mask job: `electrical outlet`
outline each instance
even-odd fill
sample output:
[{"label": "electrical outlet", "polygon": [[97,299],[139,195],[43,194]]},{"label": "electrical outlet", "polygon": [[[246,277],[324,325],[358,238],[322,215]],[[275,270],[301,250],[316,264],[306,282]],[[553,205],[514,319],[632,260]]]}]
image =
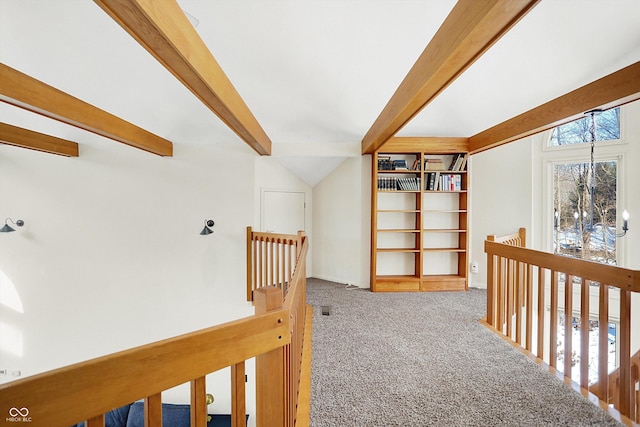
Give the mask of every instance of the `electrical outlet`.
[{"label": "electrical outlet", "polygon": [[0,375],[7,375],[7,370],[5,369],[0,369]]},{"label": "electrical outlet", "polygon": [[478,273],[479,271],[479,266],[478,262],[473,262],[471,265],[471,273]]}]

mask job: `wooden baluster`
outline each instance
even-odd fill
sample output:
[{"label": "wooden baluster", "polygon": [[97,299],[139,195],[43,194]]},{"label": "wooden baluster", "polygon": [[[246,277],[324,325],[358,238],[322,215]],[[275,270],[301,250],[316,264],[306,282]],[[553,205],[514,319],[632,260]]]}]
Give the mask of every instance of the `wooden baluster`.
[{"label": "wooden baluster", "polygon": [[285,248],[287,244],[287,240],[283,240],[282,244],[280,247],[280,257],[281,261],[280,266],[280,275],[282,282],[282,286],[286,293],[288,290],[288,283],[286,282],[285,269],[286,260],[285,257]]},{"label": "wooden baluster", "polygon": [[[269,352],[256,356],[255,360],[256,368],[256,420],[258,426],[284,426],[285,420],[285,402],[284,393],[285,389],[284,350],[283,346]],[[282,308],[283,302],[282,290],[272,286],[262,288],[254,293],[256,314],[262,314],[274,310]]]},{"label": "wooden baluster", "polygon": [[622,414],[632,419],[635,419],[635,405],[633,405],[633,397],[631,378],[631,349],[630,345],[631,335],[631,291],[620,289],[620,333],[616,335],[620,342],[620,376],[619,399],[620,405],[619,409]]},{"label": "wooden baluster", "polygon": [[496,279],[494,262],[495,256],[487,252],[487,294],[486,313],[486,317],[487,323],[497,329],[496,316],[496,306],[494,301],[496,297]]},{"label": "wooden baluster", "polygon": [[510,338],[512,338],[513,321],[512,301],[513,297],[512,292],[512,262],[510,259],[506,259],[506,284],[505,288],[506,294],[506,331],[506,335]]},{"label": "wooden baluster", "polygon": [[231,393],[232,397],[231,404],[231,427],[246,427],[246,401],[245,378],[245,362],[241,362],[231,366]]},{"label": "wooden baluster", "polygon": [[105,427],[105,415],[101,414],[86,421],[86,427]]},{"label": "wooden baluster", "polygon": [[537,355],[540,359],[544,359],[544,336],[545,300],[545,280],[546,270],[542,268],[538,267],[538,294],[537,313],[538,317],[537,336]]},{"label": "wooden baluster", "polygon": [[571,379],[572,364],[573,354],[572,356],[573,320],[573,276],[565,274],[564,299],[564,358],[564,376]]},{"label": "wooden baluster", "polygon": [[558,319],[558,277],[559,273],[555,271],[551,271],[551,285],[550,308],[550,323],[549,328],[550,332],[549,341],[550,348],[549,349],[549,366],[556,368],[557,364],[557,349],[558,339],[557,335]]},{"label": "wooden baluster", "polygon": [[270,253],[271,260],[270,265],[271,271],[270,273],[271,277],[270,284],[274,286],[278,286],[277,279],[277,239],[272,237],[270,247],[271,255]]},{"label": "wooden baluster", "polygon": [[515,262],[515,270],[514,274],[515,276],[514,307],[516,316],[516,337],[515,341],[521,345],[523,344],[522,337],[522,311],[524,299],[523,286],[523,266],[521,262]]},{"label": "wooden baluster", "polygon": [[583,389],[588,389],[589,381],[589,346],[590,340],[589,336],[590,324],[590,308],[589,304],[590,292],[590,286],[591,282],[582,278],[581,290],[580,327],[581,331],[580,338],[581,347],[580,352],[580,384]]},{"label": "wooden baluster", "polygon": [[252,227],[248,226],[246,229],[246,295],[247,301],[252,301],[253,289],[253,284],[252,280],[253,276],[254,256],[253,250]]},{"label": "wooden baluster", "polygon": [[497,307],[497,322],[496,327],[501,333],[505,333],[504,326],[505,321],[506,305],[506,293],[504,267],[505,261],[503,257],[498,257],[498,264],[497,271],[498,275],[496,283],[497,287],[496,291],[497,291],[498,302]]},{"label": "wooden baluster", "polygon": [[144,427],[162,427],[162,405],[161,392],[153,395],[149,396],[144,399]]},{"label": "wooden baluster", "polygon": [[600,283],[599,286],[599,325],[598,329],[599,333],[598,352],[598,389],[595,394],[604,402],[609,402],[609,385],[608,362],[608,329],[609,307],[609,290],[607,285]]},{"label": "wooden baluster", "polygon": [[280,256],[280,249],[282,240],[278,238],[275,242],[275,246],[274,251],[275,252],[274,257],[275,283],[279,288],[283,289],[284,294],[286,295],[286,290],[283,281],[280,280],[280,274],[281,270],[280,263],[281,263]]},{"label": "wooden baluster", "polygon": [[190,382],[191,398],[191,427],[206,427],[207,423],[206,387],[206,377],[203,376],[195,379]]},{"label": "wooden baluster", "polygon": [[260,239],[256,241],[257,245],[257,280],[254,291],[254,302],[255,300],[255,290],[264,287],[263,274],[263,242],[262,238],[258,238]]},{"label": "wooden baluster", "polygon": [[525,336],[526,344],[526,349],[531,352],[533,345],[532,341],[533,319],[533,266],[527,263],[526,276],[526,281],[525,279],[526,287],[526,331]]}]

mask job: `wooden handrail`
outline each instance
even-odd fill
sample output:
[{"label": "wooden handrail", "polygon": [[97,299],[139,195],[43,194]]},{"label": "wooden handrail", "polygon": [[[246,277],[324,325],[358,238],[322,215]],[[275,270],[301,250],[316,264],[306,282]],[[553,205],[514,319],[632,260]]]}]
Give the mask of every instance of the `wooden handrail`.
[{"label": "wooden handrail", "polygon": [[[488,275],[487,286],[487,323],[528,352],[548,364],[552,370],[560,369],[568,380],[572,379],[571,371],[575,363],[574,354],[582,361],[589,361],[590,300],[596,296],[591,292],[592,284],[598,284],[597,307],[599,327],[598,356],[598,382],[590,387],[587,363],[580,363],[579,386],[588,393],[590,389],[605,405],[610,402],[623,416],[640,422],[637,408],[639,396],[636,390],[640,377],[639,373],[640,367],[631,356],[631,292],[640,292],[640,275],[639,271],[524,248],[527,233],[522,228],[519,233],[501,237],[489,236],[485,242]],[[614,288],[620,294],[619,315],[620,328],[617,337],[620,355],[617,373],[608,374],[608,361],[609,291]],[[561,311],[568,313],[563,326],[564,346],[560,350],[564,356],[564,365],[557,368],[558,348],[558,323]],[[575,311],[579,311],[580,348],[574,347],[572,342],[573,320]],[[574,304],[574,289],[580,286],[580,304]],[[616,387],[610,386],[615,381]],[[618,380],[612,379],[615,374]]]},{"label": "wooden handrail", "polygon": [[289,330],[290,326],[289,315],[284,309],[260,315],[255,315],[209,328],[50,371],[0,386],[0,402],[9,407],[28,408],[30,417],[39,425],[55,425],[68,426],[104,413],[121,406],[190,381],[286,344],[290,341]]},{"label": "wooden handrail", "polygon": [[[273,423],[270,418],[258,419],[258,426],[295,426],[295,412],[298,401],[298,392],[305,320],[306,258],[308,243],[304,235],[287,237],[301,242],[286,302],[280,295],[276,308],[266,310],[256,307],[256,314],[248,317],[65,367],[0,385],[0,400],[3,408],[27,408],[33,425],[68,426],[87,419],[89,426],[104,426],[106,412],[141,399],[145,400],[145,426],[160,426],[162,422],[161,392],[187,382],[191,384],[191,426],[206,427],[205,376],[230,365],[232,381],[232,427],[245,426],[244,385],[244,360],[278,351],[288,356],[280,360],[280,375],[286,387],[278,390],[270,383],[256,397],[256,401],[269,405],[279,398],[291,422],[284,424]],[[265,371],[256,364],[256,377],[265,376]]]}]

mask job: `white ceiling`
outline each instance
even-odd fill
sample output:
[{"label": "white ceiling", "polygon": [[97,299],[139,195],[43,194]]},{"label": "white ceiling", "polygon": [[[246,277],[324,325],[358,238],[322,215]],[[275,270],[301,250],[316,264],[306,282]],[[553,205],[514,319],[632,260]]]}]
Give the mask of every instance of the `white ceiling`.
[{"label": "white ceiling", "polygon": [[[346,158],[360,155],[360,142],[455,3],[455,0],[178,0],[182,8],[199,21],[197,30],[273,143],[273,156],[312,186]],[[245,144],[94,3],[86,0],[0,0],[0,61],[8,65],[176,143],[215,144]],[[640,60],[640,0],[542,0],[531,12],[398,134],[406,136],[469,136],[610,73]],[[80,155],[86,143],[113,143],[112,141],[0,103],[0,121],[80,142]]]}]

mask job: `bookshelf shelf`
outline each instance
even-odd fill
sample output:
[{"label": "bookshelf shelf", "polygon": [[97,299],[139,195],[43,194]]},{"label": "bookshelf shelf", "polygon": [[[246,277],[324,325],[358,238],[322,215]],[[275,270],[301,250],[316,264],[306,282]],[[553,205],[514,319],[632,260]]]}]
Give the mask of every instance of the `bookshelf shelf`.
[{"label": "bookshelf shelf", "polygon": [[[468,202],[468,157],[466,140],[450,142],[444,137],[444,144],[434,143],[418,144],[415,151],[398,151],[390,150],[372,155],[372,208],[371,259],[371,290],[375,292],[467,290],[467,258],[468,236],[467,230]],[[408,168],[404,170],[393,170],[396,165]]]}]

